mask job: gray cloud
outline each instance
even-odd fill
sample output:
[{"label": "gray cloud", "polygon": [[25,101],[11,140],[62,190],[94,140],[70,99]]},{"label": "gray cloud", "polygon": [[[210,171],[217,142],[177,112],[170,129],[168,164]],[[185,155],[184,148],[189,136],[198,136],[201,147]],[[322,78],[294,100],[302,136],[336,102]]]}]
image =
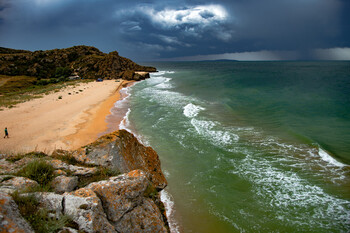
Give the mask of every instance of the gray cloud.
[{"label": "gray cloud", "polygon": [[150,0],[141,2],[136,0],[0,0],[0,46],[34,50],[67,47],[79,44],[85,44],[95,46],[106,52],[117,50],[123,55],[135,59],[151,59],[181,57],[187,57],[200,54],[204,55],[217,54],[232,54],[253,51],[296,51],[298,58],[322,57],[324,53],[334,53],[334,50],[320,50],[318,57],[312,51],[319,49],[350,47],[350,17],[348,13],[350,9],[350,1],[342,0],[216,0],[209,2],[202,0],[191,1],[187,0]]}]

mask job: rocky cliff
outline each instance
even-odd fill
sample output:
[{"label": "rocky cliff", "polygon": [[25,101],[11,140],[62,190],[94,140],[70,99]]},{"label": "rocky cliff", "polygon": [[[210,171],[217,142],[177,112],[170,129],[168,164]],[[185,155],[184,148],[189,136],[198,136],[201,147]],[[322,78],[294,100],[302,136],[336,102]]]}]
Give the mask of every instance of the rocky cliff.
[{"label": "rocky cliff", "polygon": [[63,233],[72,232],[169,232],[164,206],[160,200],[159,192],[168,184],[161,170],[160,163],[157,153],[151,148],[143,146],[133,135],[126,131],[122,130],[101,137],[95,142],[75,151],[69,151],[57,150],[50,156],[40,152],[35,152],[23,155],[1,155],[0,166],[0,232],[59,232]]},{"label": "rocky cliff", "polygon": [[58,49],[43,51],[38,51],[32,52],[24,50],[17,50],[0,47],[0,74],[13,76],[18,75],[23,75],[41,78],[44,79],[53,78],[61,75],[62,70],[56,70],[59,68],[65,68],[64,72],[75,74],[83,78],[92,79],[103,78],[101,79],[124,78],[133,76],[125,76],[125,71],[131,71],[133,75],[135,71],[155,72],[157,70],[153,67],[148,67],[139,65],[129,59],[120,56],[116,51],[106,54],[93,47],[85,46],[74,46],[74,47],[63,49]]}]

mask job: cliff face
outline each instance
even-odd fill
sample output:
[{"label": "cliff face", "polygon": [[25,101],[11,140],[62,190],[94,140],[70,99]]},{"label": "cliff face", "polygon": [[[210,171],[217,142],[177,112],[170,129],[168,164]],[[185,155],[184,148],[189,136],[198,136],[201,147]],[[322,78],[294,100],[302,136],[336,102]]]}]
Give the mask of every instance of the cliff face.
[{"label": "cliff face", "polygon": [[[23,199],[30,197],[35,199],[36,203],[32,208],[38,208],[43,209],[49,213],[45,218],[63,219],[66,215],[71,218],[70,223],[56,228],[54,232],[169,232],[164,206],[160,200],[159,193],[167,184],[166,180],[161,170],[158,155],[152,148],[143,146],[133,135],[126,131],[122,130],[103,136],[95,142],[75,151],[69,151],[57,150],[50,156],[38,152],[20,156],[11,156],[3,155],[0,164],[0,215],[7,217],[0,219],[0,231],[9,232],[13,231],[20,232],[37,232],[36,226],[27,224],[23,217],[29,221],[34,216],[28,217],[23,214]],[[52,167],[53,171],[50,176],[41,168],[39,176],[29,175],[28,164],[32,168],[32,163],[37,163],[42,160],[46,165]],[[47,181],[43,187],[42,177],[52,177]],[[51,187],[51,193],[46,187],[44,192],[40,188],[49,186]],[[123,174],[116,176],[116,172]],[[36,214],[35,210],[29,211]],[[31,194],[25,193],[31,190]],[[19,190],[21,194],[16,194]]]},{"label": "cliff face", "polygon": [[30,52],[31,51],[9,49],[0,47],[0,74],[7,75],[23,75],[44,78],[51,78],[57,75],[57,68],[60,67],[65,68],[70,72],[78,74],[80,77],[89,79],[106,78],[117,78],[122,77],[122,72],[127,70],[138,71],[154,72],[157,70],[153,67],[147,67],[139,65],[129,59],[119,56],[117,51],[106,54],[93,47],[85,46],[75,46],[70,48]]}]

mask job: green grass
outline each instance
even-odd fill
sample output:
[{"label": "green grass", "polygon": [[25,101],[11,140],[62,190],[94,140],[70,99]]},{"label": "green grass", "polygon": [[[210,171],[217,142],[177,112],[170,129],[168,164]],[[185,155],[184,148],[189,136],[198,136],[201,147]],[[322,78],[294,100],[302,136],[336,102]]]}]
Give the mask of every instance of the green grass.
[{"label": "green grass", "polygon": [[40,208],[39,203],[36,198],[32,195],[22,195],[17,192],[12,194],[12,197],[18,206],[20,212],[23,217],[27,220],[34,230],[35,232],[40,233],[47,233],[56,232],[66,226],[71,225],[72,220],[69,216],[60,214],[58,218],[51,216],[48,210],[44,208]]},{"label": "green grass", "polygon": [[55,83],[55,84],[51,83],[46,85],[35,85],[38,83],[38,79],[36,77],[22,76],[14,76],[0,75],[0,109],[5,108],[9,108],[13,107],[19,103],[25,102],[36,98],[40,98],[47,94],[51,93],[56,92],[65,87],[78,84],[84,82],[90,82],[94,80],[76,80],[64,82]]},{"label": "green grass", "polygon": [[41,187],[45,187],[48,186],[54,177],[54,170],[55,170],[53,166],[45,161],[40,159],[37,159],[30,162],[20,170],[18,171],[16,175],[29,178],[29,179],[37,181]]},{"label": "green grass", "polygon": [[45,153],[41,152],[28,152],[30,153],[23,154],[19,154],[13,155],[5,159],[10,162],[14,162],[13,163],[18,161],[26,157],[33,158],[43,158],[47,156]]}]

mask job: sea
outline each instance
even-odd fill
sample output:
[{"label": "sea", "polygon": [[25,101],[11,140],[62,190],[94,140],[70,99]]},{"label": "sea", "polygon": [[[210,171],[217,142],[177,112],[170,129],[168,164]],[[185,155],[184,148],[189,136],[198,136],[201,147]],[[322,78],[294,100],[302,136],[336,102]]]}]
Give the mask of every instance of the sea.
[{"label": "sea", "polygon": [[150,78],[122,90],[124,99],[115,103],[114,112],[126,114],[119,127],[133,132],[144,145],[153,147],[160,157],[162,169],[168,181],[168,187],[161,192],[161,197],[166,206],[171,232],[190,232],[201,233],[224,232],[350,232],[350,62],[319,62],[313,61],[275,62],[202,61],[204,62],[162,62],[146,64],[157,68],[158,73],[152,73]]}]

